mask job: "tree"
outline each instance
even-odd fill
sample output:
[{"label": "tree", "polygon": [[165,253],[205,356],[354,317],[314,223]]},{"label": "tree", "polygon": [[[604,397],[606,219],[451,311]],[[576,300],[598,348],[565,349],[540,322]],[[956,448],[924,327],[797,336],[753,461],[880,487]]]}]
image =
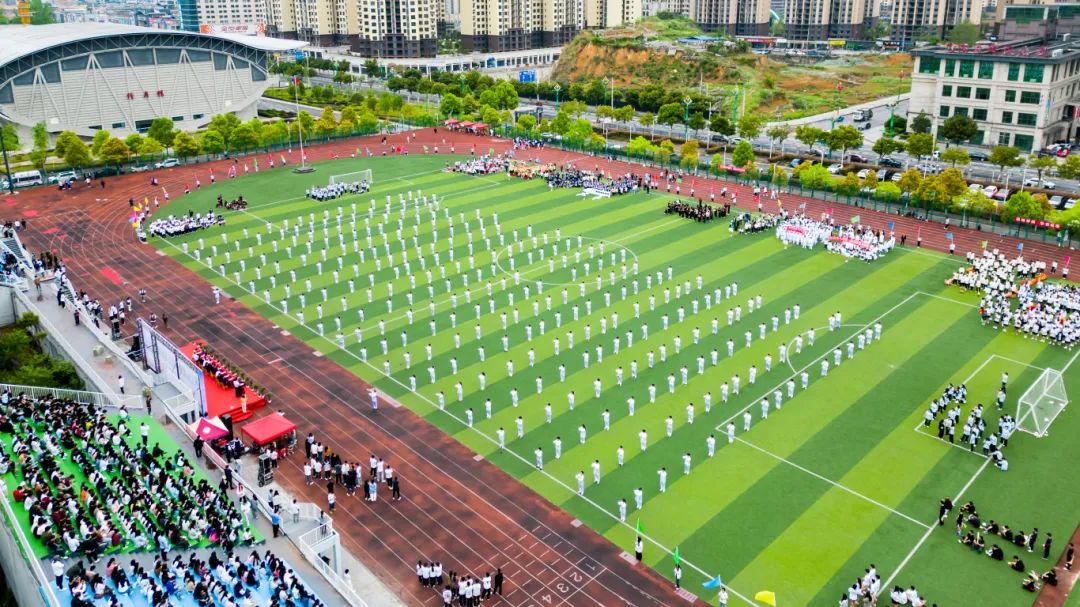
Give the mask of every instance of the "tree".
[{"label": "tree", "polygon": [[124,141],[127,146],[132,155],[137,155],[143,142],[143,138],[137,133],[130,133],[124,140]]},{"label": "tree", "polygon": [[4,125],[0,125],[0,136],[2,136],[4,145],[9,152],[10,153],[20,149],[20,141],[13,124],[8,124]]},{"label": "tree", "polygon": [[867,171],[866,176],[863,178],[862,183],[863,188],[865,188],[871,191],[875,190],[879,186],[879,181],[876,172],[872,171]]},{"label": "tree", "polygon": [[706,126],[706,120],[703,114],[699,112],[691,113],[688,123],[688,128],[695,132],[695,133]]},{"label": "tree", "polygon": [[919,157],[928,156],[932,154],[935,147],[935,143],[932,136],[927,133],[917,133],[909,136],[907,143],[907,151],[911,156]]},{"label": "tree", "polygon": [[981,189],[974,190],[966,190],[960,196],[954,197],[952,204],[952,209],[954,212],[980,216],[987,216],[997,211],[997,206],[995,202],[985,195]]},{"label": "tree", "polygon": [[190,157],[198,155],[200,151],[199,142],[190,134],[184,131],[180,131],[176,135],[173,141],[173,149],[178,156],[182,158]]},{"label": "tree", "polygon": [[1064,161],[1058,166],[1058,175],[1064,179],[1074,179],[1078,176],[1080,176],[1080,155],[1071,154],[1064,159]]},{"label": "tree", "polygon": [[71,167],[81,167],[90,164],[92,159],[90,150],[88,146],[72,132],[66,130],[66,133],[70,133],[71,137],[63,146],[63,157],[65,162]]},{"label": "tree", "polygon": [[902,194],[900,187],[891,182],[886,182],[878,186],[874,194],[876,198],[889,202],[894,202],[900,199]]},{"label": "tree", "polygon": [[31,25],[43,25],[57,22],[56,21],[51,4],[46,4],[41,0],[30,0],[29,7],[31,15]]},{"label": "tree", "polygon": [[240,125],[233,130],[231,145],[233,150],[243,150],[252,148],[258,145],[258,138],[249,123],[245,123]]},{"label": "tree", "polygon": [[[780,155],[783,156],[783,141],[787,139],[792,132],[792,127],[786,124],[782,123],[773,126],[768,129],[766,133],[770,140],[776,143],[780,148]],[[770,151],[770,158],[771,156],[771,149]]]},{"label": "tree", "polygon": [[1016,192],[1006,201],[1002,211],[1002,220],[1007,223],[1018,217],[1032,219],[1039,219],[1043,218],[1045,212],[1043,207],[1029,192]]},{"label": "tree", "polygon": [[230,144],[232,132],[235,128],[241,124],[240,120],[234,113],[226,113],[213,116],[207,130],[215,130],[221,135],[223,142],[226,147]]},{"label": "tree", "polygon": [[367,76],[372,77],[377,77],[380,73],[381,69],[376,59],[367,59],[364,63],[362,69],[363,73]]},{"label": "tree", "polygon": [[338,125],[334,109],[327,104],[324,108],[318,120],[315,125],[314,129],[317,134],[325,136],[336,132]]},{"label": "tree", "polygon": [[835,181],[834,188],[837,193],[843,194],[848,196],[857,195],[861,187],[861,183],[855,172],[849,172],[844,176],[836,180]]},{"label": "tree", "polygon": [[939,136],[945,139],[955,145],[969,141],[976,136],[979,129],[978,124],[971,118],[965,115],[955,114],[944,121],[938,131]]},{"label": "tree", "polygon": [[638,135],[629,141],[626,150],[628,155],[641,158],[650,157],[654,156],[656,147],[648,140]]},{"label": "tree", "polygon": [[131,152],[126,143],[118,138],[110,137],[99,148],[98,156],[102,162],[107,164],[118,165],[122,164],[129,159]]},{"label": "tree", "polygon": [[911,122],[911,130],[915,133],[930,133],[932,126],[932,122],[928,115],[924,112],[920,112]]},{"label": "tree", "polygon": [[738,128],[739,135],[746,139],[753,139],[759,135],[766,121],[763,116],[751,114],[747,114],[739,121]]},{"label": "tree", "polygon": [[651,141],[653,137],[653,131],[652,127],[655,123],[655,117],[652,113],[646,112],[638,116],[638,122],[644,127],[649,128],[650,137]]},{"label": "tree", "polygon": [[1055,156],[1034,156],[1034,157],[1029,158],[1027,165],[1031,168],[1036,171],[1038,180],[1041,186],[1042,179],[1044,172],[1050,169],[1059,167]]},{"label": "tree", "polygon": [[958,44],[974,45],[982,39],[981,31],[979,25],[971,22],[962,22],[957,24],[951,29],[946,37],[946,41]]},{"label": "tree", "polygon": [[903,117],[898,115],[894,115],[886,119],[885,123],[886,133],[891,133],[892,136],[903,134],[906,130],[907,126],[907,120]]},{"label": "tree", "polygon": [[783,22],[779,21],[775,21],[770,24],[770,34],[771,36],[779,38],[784,36],[784,26]]},{"label": "tree", "polygon": [[315,126],[315,118],[306,110],[300,110],[296,118],[291,125],[291,130],[300,132],[304,138],[310,138]]},{"label": "tree", "polygon": [[908,169],[903,172],[899,181],[897,184],[901,191],[908,193],[916,192],[922,184],[923,177],[916,169]]},{"label": "tree", "polygon": [[669,139],[665,139],[657,146],[656,151],[657,161],[662,162],[668,162],[674,153],[675,147],[674,143]]},{"label": "tree", "polygon": [[735,126],[727,117],[717,113],[712,119],[710,123],[710,130],[717,133],[727,136],[735,135],[736,130]]},{"label": "tree", "polygon": [[966,149],[959,147],[952,147],[943,151],[940,156],[942,161],[950,163],[953,168],[958,164],[964,167],[970,163],[970,154]]},{"label": "tree", "polygon": [[904,143],[900,142],[888,137],[883,137],[874,142],[872,147],[872,151],[879,155],[879,160],[893,153],[904,149]]},{"label": "tree", "polygon": [[735,147],[732,153],[732,165],[741,168],[745,168],[749,165],[753,164],[755,156],[752,146],[748,140],[741,140]]},{"label": "tree", "polygon": [[357,124],[361,132],[374,132],[378,127],[378,119],[376,115],[370,111],[366,111],[361,114]]},{"label": "tree", "polygon": [[825,138],[827,134],[825,130],[808,125],[798,125],[795,130],[795,139],[809,147],[813,147],[816,142]]},{"label": "tree", "polygon": [[992,149],[988,159],[990,163],[998,167],[1002,174],[1009,168],[1019,166],[1023,164],[1023,160],[1020,156],[1020,149],[1010,146],[997,146]]},{"label": "tree", "polygon": [[662,105],[659,109],[657,118],[657,122],[671,126],[683,123],[684,112],[684,108],[682,104],[673,102]]},{"label": "tree", "polygon": [[153,120],[147,132],[147,136],[156,140],[166,148],[172,147],[176,133],[173,121],[168,117],[160,117]]},{"label": "tree", "polygon": [[691,139],[684,142],[680,148],[680,167],[692,170],[697,168],[699,159],[699,142],[695,139]]},{"label": "tree", "polygon": [[147,137],[148,138],[143,139],[138,150],[138,155],[145,158],[152,157],[162,154],[164,150],[164,146],[155,139]]},{"label": "tree", "polygon": [[861,131],[855,127],[850,125],[841,125],[831,130],[826,137],[826,143],[831,150],[841,149],[841,163],[843,162],[848,149],[860,147],[863,143],[864,139]]},{"label": "tree", "polygon": [[225,151],[226,147],[225,140],[222,134],[215,129],[210,129],[205,132],[201,139],[201,147],[204,152],[210,154],[219,154]]},{"label": "tree", "polygon": [[635,108],[631,105],[627,104],[620,107],[616,108],[614,116],[616,120],[626,123],[630,123],[633,119],[636,113]]},{"label": "tree", "polygon": [[73,140],[82,142],[75,133],[71,131],[63,131],[57,135],[53,151],[54,155],[60,158],[64,158],[66,153],[67,146],[71,144]]},{"label": "tree", "polygon": [[31,154],[31,160],[37,168],[44,170],[47,157],[48,157],[48,150],[49,138],[47,128],[44,122],[37,122],[33,128],[33,146]]},{"label": "tree", "polygon": [[802,187],[808,188],[812,190],[823,189],[827,187],[833,183],[833,176],[829,173],[825,167],[819,164],[815,164],[798,171],[797,177]]},{"label": "tree", "polygon": [[571,120],[569,114],[562,110],[560,110],[552,120],[550,126],[553,132],[562,135],[568,131],[571,125]]},{"label": "tree", "polygon": [[460,115],[462,111],[462,99],[453,93],[446,93],[443,97],[440,103],[440,111],[444,116],[448,116]]},{"label": "tree", "polygon": [[562,102],[561,110],[566,112],[570,117],[575,119],[584,114],[587,109],[586,103],[576,100]]},{"label": "tree", "polygon": [[103,144],[111,138],[111,136],[108,131],[100,130],[95,133],[91,143],[90,148],[94,156],[100,157],[100,150]]},{"label": "tree", "polygon": [[522,129],[527,131],[531,131],[536,125],[536,119],[534,115],[530,114],[523,114],[518,117],[517,126]]}]

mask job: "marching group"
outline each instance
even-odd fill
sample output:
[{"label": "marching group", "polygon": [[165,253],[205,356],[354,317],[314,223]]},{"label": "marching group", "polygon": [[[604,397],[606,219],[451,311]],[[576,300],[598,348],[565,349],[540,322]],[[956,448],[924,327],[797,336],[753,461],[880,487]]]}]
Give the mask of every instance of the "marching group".
[{"label": "marching group", "polygon": [[186,216],[175,216],[171,214],[165,218],[152,220],[146,227],[145,233],[140,227],[138,234],[141,240],[145,241],[147,235],[167,238],[182,235],[219,225],[225,225],[225,217],[219,214],[215,214],[213,210],[208,210],[205,214],[192,211]]},{"label": "marching group", "polygon": [[895,237],[858,225],[838,226],[833,223],[831,216],[825,221],[815,220],[802,213],[790,215],[782,211],[780,220],[777,224],[776,236],[786,244],[792,244],[810,249],[823,242],[828,250],[850,258],[854,257],[869,262],[881,257],[895,246]]},{"label": "marching group", "polygon": [[[967,403],[967,387],[963,384],[956,386],[949,384],[939,398],[932,400],[923,416],[923,427],[930,428],[937,421],[937,437],[955,444],[958,426],[962,429],[959,441],[961,446],[966,445],[972,453],[981,445],[982,454],[991,458],[1000,470],[1007,472],[1009,465],[1003,451],[1017,427],[1015,419],[1009,414],[999,415],[997,431],[987,433],[988,425],[984,418],[984,405],[980,403],[972,409],[961,427],[959,422],[962,415],[961,405]],[[999,411],[1003,409],[1008,387],[1009,373],[1003,373],[996,397],[996,404]]]},{"label": "marching group", "polygon": [[336,199],[343,196],[365,193],[370,190],[370,183],[366,180],[359,181],[331,183],[325,186],[309,188],[305,193],[306,197],[317,201],[324,202]]}]

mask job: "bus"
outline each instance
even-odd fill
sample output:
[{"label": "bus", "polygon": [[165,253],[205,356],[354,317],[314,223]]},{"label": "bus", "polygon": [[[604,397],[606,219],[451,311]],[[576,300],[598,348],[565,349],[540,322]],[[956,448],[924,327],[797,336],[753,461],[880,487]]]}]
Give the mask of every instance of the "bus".
[{"label": "bus", "polygon": [[15,172],[12,176],[12,185],[16,188],[26,187],[40,185],[44,183],[41,172],[38,170],[31,170],[27,171]]}]

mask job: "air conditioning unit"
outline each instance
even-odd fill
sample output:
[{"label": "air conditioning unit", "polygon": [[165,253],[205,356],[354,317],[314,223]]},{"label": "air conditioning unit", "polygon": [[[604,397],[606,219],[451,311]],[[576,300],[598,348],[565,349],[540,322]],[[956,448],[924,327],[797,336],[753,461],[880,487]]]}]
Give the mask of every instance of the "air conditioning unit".
[{"label": "air conditioning unit", "polygon": [[1051,53],[1051,57],[1055,58],[1059,57],[1063,55],[1063,49],[1053,49]]},{"label": "air conditioning unit", "polygon": [[1071,33],[1065,33],[1061,35],[1062,40],[1067,43],[1071,41]]}]

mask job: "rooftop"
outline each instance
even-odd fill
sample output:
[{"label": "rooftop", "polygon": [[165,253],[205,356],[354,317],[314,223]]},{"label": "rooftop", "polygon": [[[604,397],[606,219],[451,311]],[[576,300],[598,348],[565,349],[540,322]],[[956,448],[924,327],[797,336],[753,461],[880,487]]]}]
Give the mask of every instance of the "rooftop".
[{"label": "rooftop", "polygon": [[97,38],[125,35],[173,33],[224,39],[265,51],[274,52],[290,51],[306,46],[307,42],[266,37],[226,34],[207,34],[158,29],[138,26],[109,23],[81,22],[30,26],[14,25],[0,25],[0,67],[18,58],[52,47],[74,42]]},{"label": "rooftop", "polygon": [[982,42],[971,45],[950,43],[913,50],[912,54],[918,56],[930,55],[948,58],[968,56],[974,59],[987,58],[1034,62],[1060,62],[1080,58],[1080,42],[1064,40],[1052,40],[1037,37],[1003,42]]}]

